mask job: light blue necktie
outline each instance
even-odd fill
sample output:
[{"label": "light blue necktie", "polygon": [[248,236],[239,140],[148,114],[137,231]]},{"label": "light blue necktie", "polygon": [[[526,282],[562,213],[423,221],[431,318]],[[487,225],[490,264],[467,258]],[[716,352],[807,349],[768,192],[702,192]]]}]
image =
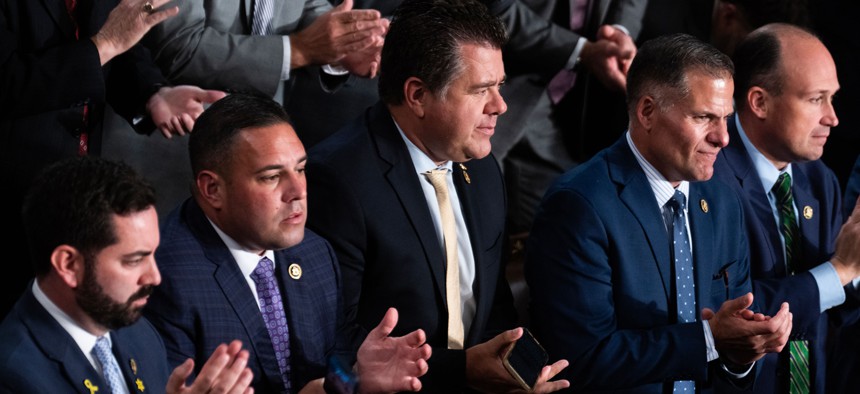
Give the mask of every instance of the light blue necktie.
[{"label": "light blue necktie", "polygon": [[126,384],[119,366],[112,352],[110,339],[106,335],[98,338],[94,347],[91,352],[101,366],[105,381],[109,388],[109,392],[115,394],[125,392],[122,388]]},{"label": "light blue necktie", "polygon": [[[685,217],[686,197],[681,191],[676,190],[674,196],[666,203],[673,211],[672,239],[673,245],[673,254],[676,291],[677,295],[677,315],[679,323],[688,323],[696,321],[696,303],[694,287],[695,286],[691,251]],[[674,386],[674,393],[695,393],[695,381],[675,381]]]}]

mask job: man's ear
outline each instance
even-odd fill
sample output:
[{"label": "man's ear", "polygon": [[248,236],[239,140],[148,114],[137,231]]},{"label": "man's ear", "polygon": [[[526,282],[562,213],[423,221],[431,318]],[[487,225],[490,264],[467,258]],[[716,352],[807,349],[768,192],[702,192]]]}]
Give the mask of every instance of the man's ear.
[{"label": "man's ear", "polygon": [[747,106],[753,115],[760,119],[766,119],[768,115],[770,94],[762,88],[757,86],[753,86],[748,90],[746,96]]},{"label": "man's ear", "polygon": [[404,104],[411,109],[415,116],[419,118],[424,118],[426,101],[430,93],[427,89],[423,81],[416,77],[410,77],[404,84],[403,90],[404,92]]},{"label": "man's ear", "polygon": [[75,288],[82,283],[85,269],[84,262],[84,255],[76,248],[72,246],[64,244],[56,247],[53,251],[50,256],[51,265],[58,276],[68,287]]},{"label": "man's ear", "polygon": [[221,209],[224,205],[224,189],[225,191],[224,179],[216,173],[208,170],[203,170],[196,176],[195,181],[197,192],[203,202],[204,201],[214,209]]},{"label": "man's ear", "polygon": [[647,95],[640,98],[636,105],[635,114],[638,121],[643,127],[645,131],[650,133],[651,128],[652,129],[656,112],[660,110],[656,100],[653,96]]}]

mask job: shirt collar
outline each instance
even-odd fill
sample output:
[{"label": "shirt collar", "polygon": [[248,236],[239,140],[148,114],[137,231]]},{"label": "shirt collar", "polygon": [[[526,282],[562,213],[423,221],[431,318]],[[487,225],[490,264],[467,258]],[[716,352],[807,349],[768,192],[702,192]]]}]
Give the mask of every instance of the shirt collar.
[{"label": "shirt collar", "polygon": [[[32,290],[35,298],[72,338],[87,358],[92,362],[91,352],[99,336],[94,335],[87,331],[54,303],[50,299],[41,289],[38,284],[38,279],[33,282]],[[110,340],[109,333],[105,334]]]},{"label": "shirt collar", "polygon": [[262,256],[246,249],[224,232],[214,223],[207,217],[210,223],[229,250],[234,259],[238,265],[240,270],[245,277],[249,277],[256,268],[262,258],[262,257],[266,257],[274,263],[275,260],[274,251],[270,250],[265,250]]},{"label": "shirt collar", "polygon": [[676,190],[681,191],[689,200],[689,181],[681,181],[677,189],[655,168],[645,159],[636,147],[628,130],[626,137],[628,144],[640,166],[643,170],[654,194],[655,199],[659,208],[662,209],[665,204],[673,197]]},{"label": "shirt collar", "polygon": [[783,171],[779,170],[752,144],[745,132],[741,124],[738,116],[735,116],[735,121],[740,138],[744,145],[748,154],[752,161],[764,190],[769,194],[779,176],[784,172],[787,172],[791,178],[793,184],[793,176],[791,163],[789,163]]},{"label": "shirt collar", "polygon": [[441,165],[436,165],[434,161],[425,153],[418,148],[412,141],[408,139],[398,123],[391,117],[401,137],[405,143],[415,169],[417,173],[422,174],[426,173],[431,170],[438,169],[447,169],[449,173],[452,171],[452,161],[447,161]]}]

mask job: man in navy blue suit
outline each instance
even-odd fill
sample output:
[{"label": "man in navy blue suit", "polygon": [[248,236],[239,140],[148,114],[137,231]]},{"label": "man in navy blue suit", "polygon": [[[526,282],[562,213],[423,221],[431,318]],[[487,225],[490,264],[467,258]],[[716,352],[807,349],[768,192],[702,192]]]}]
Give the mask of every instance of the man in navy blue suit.
[{"label": "man in navy blue suit", "polygon": [[101,392],[124,393],[162,392],[175,393],[246,393],[253,375],[246,366],[248,354],[238,341],[217,347],[191,387],[184,386],[194,363],[186,359],[169,377],[164,346],[156,330],[140,315],[148,296],[161,280],[153,255],[159,240],[154,190],[128,166],[99,159],[83,158],[68,160],[52,166],[37,179],[26,200],[24,211],[25,229],[37,276],[0,326],[0,392],[7,393],[92,393]]},{"label": "man in navy blue suit", "polygon": [[627,87],[630,128],[624,137],[586,163],[562,176],[544,197],[527,246],[526,278],[532,293],[533,324],[538,338],[552,356],[572,359],[569,374],[573,387],[586,391],[616,390],[643,393],[719,390],[722,385],[748,386],[755,374],[751,366],[767,352],[781,351],[792,325],[787,303],[772,318],[747,310],[752,304],[748,254],[743,233],[740,203],[734,193],[710,180],[718,151],[727,144],[726,119],[732,112],[732,63],[725,55],[689,36],[675,35],[655,39],[642,46],[629,71]]},{"label": "man in navy blue suit", "polygon": [[213,105],[199,118],[188,144],[195,181],[191,197],[170,214],[161,232],[165,241],[155,254],[164,277],[145,312],[165,339],[170,364],[178,364],[188,357],[197,359],[225,340],[239,339],[249,345],[249,365],[255,376],[253,384],[256,393],[293,392],[322,389],[330,356],[344,356],[348,361],[356,358],[361,392],[388,392],[421,389],[419,377],[425,373],[430,350],[420,329],[398,338],[388,336],[397,322],[396,310],[390,310],[359,348],[353,326],[342,314],[341,277],[335,254],[325,240],[304,227],[306,218],[305,152],[282,107],[270,99],[233,94]]},{"label": "man in navy blue suit", "polygon": [[[827,311],[844,304],[847,291],[853,290],[852,280],[860,274],[860,241],[856,217],[840,235],[843,219],[840,190],[837,178],[820,160],[830,129],[839,123],[831,101],[839,88],[834,61],[825,46],[809,32],[791,25],[771,24],[754,31],[738,47],[735,53],[737,115],[729,120],[730,145],[720,153],[715,168],[716,178],[731,186],[741,198],[751,254],[751,274],[757,306],[765,313],[775,313],[782,301],[790,302],[794,318],[790,346],[780,354],[767,355],[761,364],[755,391],[783,393],[796,388],[804,392],[825,392],[825,345],[828,326]],[[833,311],[850,313],[851,305],[846,305]]]}]

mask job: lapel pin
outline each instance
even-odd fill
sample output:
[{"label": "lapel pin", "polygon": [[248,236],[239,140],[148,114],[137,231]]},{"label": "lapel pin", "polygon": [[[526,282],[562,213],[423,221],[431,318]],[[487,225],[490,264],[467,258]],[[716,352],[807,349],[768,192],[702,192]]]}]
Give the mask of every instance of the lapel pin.
[{"label": "lapel pin", "polygon": [[94,394],[95,393],[99,390],[98,386],[96,386],[92,383],[90,379],[85,379],[83,383],[85,387],[89,390],[90,394]]},{"label": "lapel pin", "polygon": [[807,205],[808,206],[804,206],[803,210],[803,214],[804,218],[808,220],[812,218],[813,216],[813,211],[812,207]]},{"label": "lapel pin", "polygon": [[136,379],[135,383],[139,392],[143,392],[145,391],[145,387],[141,379],[139,378],[137,379]]},{"label": "lapel pin", "polygon": [[701,210],[705,213],[708,213],[709,211],[709,207],[707,202],[705,199],[701,199],[700,202],[700,206]]},{"label": "lapel pin", "polygon": [[132,357],[129,362],[131,370],[132,370],[133,374],[137,375],[137,364],[136,362]]},{"label": "lapel pin", "polygon": [[289,266],[288,270],[289,274],[292,279],[296,280],[300,279],[302,275],[302,271],[301,267],[297,264],[294,263]]},{"label": "lapel pin", "polygon": [[469,174],[467,173],[467,169],[462,163],[458,163],[459,166],[462,171],[464,179],[468,185],[469,184],[472,183],[471,182]]}]

